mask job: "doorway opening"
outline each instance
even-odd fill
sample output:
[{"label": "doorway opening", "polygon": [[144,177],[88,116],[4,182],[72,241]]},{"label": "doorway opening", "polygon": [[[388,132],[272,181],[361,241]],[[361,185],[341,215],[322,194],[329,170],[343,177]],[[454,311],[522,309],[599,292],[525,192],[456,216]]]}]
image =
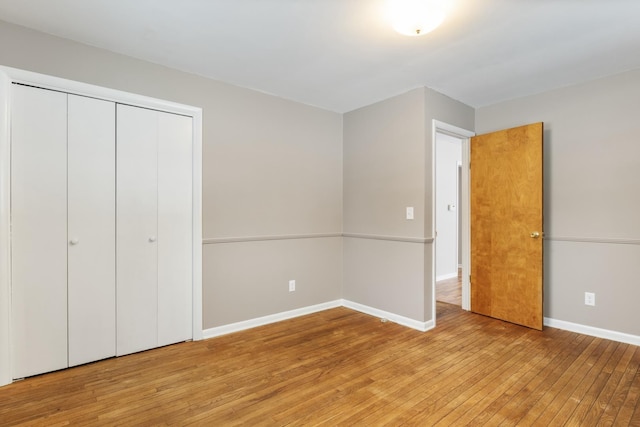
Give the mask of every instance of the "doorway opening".
[{"label": "doorway opening", "polygon": [[461,183],[459,170],[462,162],[462,139],[437,131],[435,142],[435,165],[436,171],[435,190],[435,239],[434,243],[435,259],[436,300],[456,305],[461,307],[461,273],[460,244],[459,240],[461,236],[459,214],[462,203],[460,199]]},{"label": "doorway opening", "polygon": [[470,290],[469,286],[470,256],[469,228],[470,224],[469,209],[469,138],[476,133],[433,119],[432,134],[432,222],[434,241],[432,255],[432,296],[434,319],[436,311],[436,300],[457,305],[466,310],[470,310]]}]

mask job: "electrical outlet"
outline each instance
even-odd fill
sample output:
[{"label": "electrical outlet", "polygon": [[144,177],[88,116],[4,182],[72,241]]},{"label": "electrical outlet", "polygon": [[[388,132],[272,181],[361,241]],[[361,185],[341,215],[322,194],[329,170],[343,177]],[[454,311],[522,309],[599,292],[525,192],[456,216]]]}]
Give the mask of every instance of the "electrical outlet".
[{"label": "electrical outlet", "polygon": [[585,302],[584,300],[585,305],[591,306],[595,306],[595,293],[589,292],[585,292]]},{"label": "electrical outlet", "polygon": [[289,280],[289,292],[294,292],[296,289],[296,281],[294,280]]},{"label": "electrical outlet", "polygon": [[409,220],[413,220],[414,218],[414,208],[412,207],[406,207],[406,219]]}]

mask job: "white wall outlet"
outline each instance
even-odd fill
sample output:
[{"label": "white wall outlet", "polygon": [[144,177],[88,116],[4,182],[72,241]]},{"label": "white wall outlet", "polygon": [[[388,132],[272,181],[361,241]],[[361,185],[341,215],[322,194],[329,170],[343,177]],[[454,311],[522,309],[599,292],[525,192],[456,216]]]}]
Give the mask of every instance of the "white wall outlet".
[{"label": "white wall outlet", "polygon": [[289,280],[289,292],[294,292],[296,289],[296,281],[294,280]]},{"label": "white wall outlet", "polygon": [[585,292],[585,302],[584,300],[585,305],[591,306],[595,306],[595,293],[589,292]]},{"label": "white wall outlet", "polygon": [[406,219],[409,220],[413,220],[414,218],[414,208],[412,207],[406,207]]}]

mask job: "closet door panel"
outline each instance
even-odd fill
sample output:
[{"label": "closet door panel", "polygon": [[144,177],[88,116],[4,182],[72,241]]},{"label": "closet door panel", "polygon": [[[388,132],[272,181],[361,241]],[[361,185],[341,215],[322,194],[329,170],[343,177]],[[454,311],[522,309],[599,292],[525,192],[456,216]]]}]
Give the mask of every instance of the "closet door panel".
[{"label": "closet door panel", "polygon": [[158,340],[159,346],[192,339],[192,118],[168,113],[159,113],[158,168]]},{"label": "closet door panel", "polygon": [[157,347],[157,154],[158,120],[157,111],[117,104],[117,223],[116,227],[117,291],[117,354],[121,355]]},{"label": "closet door panel", "polygon": [[115,104],[111,102],[73,95],[69,95],[68,102],[68,305],[69,366],[73,366],[114,356],[116,343],[115,294]]},{"label": "closet door panel", "polygon": [[11,186],[12,270],[12,297],[11,306],[13,377],[20,378],[67,367],[67,180],[66,144],[67,140],[67,94],[18,85],[12,85],[11,146],[12,177]]}]

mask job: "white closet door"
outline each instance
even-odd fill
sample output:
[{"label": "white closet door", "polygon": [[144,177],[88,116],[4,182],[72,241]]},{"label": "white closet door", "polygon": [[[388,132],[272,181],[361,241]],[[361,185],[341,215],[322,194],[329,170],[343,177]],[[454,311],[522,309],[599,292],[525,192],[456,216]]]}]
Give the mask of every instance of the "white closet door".
[{"label": "white closet door", "polygon": [[168,113],[159,113],[158,168],[158,325],[158,346],[192,339],[192,118]]},{"label": "white closet door", "polygon": [[115,301],[115,103],[69,94],[68,102],[68,299],[69,366],[73,366],[109,357],[115,356],[116,336]]},{"label": "white closet door", "polygon": [[117,354],[122,355],[157,347],[157,159],[158,115],[157,111],[117,104],[117,231],[116,235],[117,259]]},{"label": "white closet door", "polygon": [[67,94],[17,85],[12,86],[11,145],[12,178],[11,188],[12,264],[12,308],[11,312],[13,377],[19,378],[67,367],[67,149]]}]

